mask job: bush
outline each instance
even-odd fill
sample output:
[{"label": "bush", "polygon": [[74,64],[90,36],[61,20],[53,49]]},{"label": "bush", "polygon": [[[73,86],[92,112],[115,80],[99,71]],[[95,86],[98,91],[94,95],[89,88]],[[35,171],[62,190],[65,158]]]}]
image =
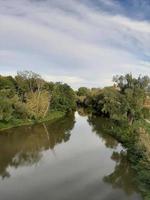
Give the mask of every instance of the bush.
[{"label": "bush", "polygon": [[150,109],[148,108],[144,108],[143,107],[142,112],[144,119],[149,119],[150,117]]},{"label": "bush", "polygon": [[51,104],[51,109],[54,110],[62,111],[67,112],[75,110],[76,106],[76,100],[74,91],[71,88],[71,87],[66,84],[57,83],[55,86],[53,93],[52,91]]}]

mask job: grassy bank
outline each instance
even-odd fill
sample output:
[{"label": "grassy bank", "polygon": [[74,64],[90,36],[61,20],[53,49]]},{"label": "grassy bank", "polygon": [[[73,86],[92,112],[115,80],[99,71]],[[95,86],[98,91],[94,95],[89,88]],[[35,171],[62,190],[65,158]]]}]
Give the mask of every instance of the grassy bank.
[{"label": "grassy bank", "polygon": [[21,126],[34,124],[39,123],[41,123],[47,121],[52,121],[60,118],[64,116],[65,116],[65,112],[57,111],[53,111],[49,113],[45,118],[37,120],[25,120],[17,119],[13,119],[8,122],[0,122],[0,131],[7,129],[9,129],[15,127]]},{"label": "grassy bank", "polygon": [[117,124],[111,123],[111,128],[109,129],[109,133],[114,136],[117,140],[123,144],[127,150],[127,156],[131,164],[131,167],[135,170],[136,174],[136,185],[137,183],[139,189],[143,196],[143,200],[150,200],[150,146],[149,148],[150,140],[150,124],[149,124],[143,120],[139,121],[137,121],[133,123],[133,125],[129,127],[127,124],[115,125]]}]

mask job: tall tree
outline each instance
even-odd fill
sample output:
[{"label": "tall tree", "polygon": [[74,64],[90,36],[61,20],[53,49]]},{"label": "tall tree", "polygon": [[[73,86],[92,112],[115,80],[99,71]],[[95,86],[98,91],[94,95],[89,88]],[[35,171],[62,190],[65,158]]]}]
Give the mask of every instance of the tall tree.
[{"label": "tall tree", "polygon": [[142,111],[144,103],[146,97],[146,93],[145,92],[150,82],[150,80],[148,76],[144,76],[144,77],[139,76],[138,78],[135,78],[131,75],[133,74],[127,74],[124,76],[115,76],[113,79],[113,80],[116,84],[120,94],[122,94],[122,97],[120,103],[124,105],[124,109],[125,113],[127,116],[128,121],[130,125],[132,124],[133,120],[140,118]]}]

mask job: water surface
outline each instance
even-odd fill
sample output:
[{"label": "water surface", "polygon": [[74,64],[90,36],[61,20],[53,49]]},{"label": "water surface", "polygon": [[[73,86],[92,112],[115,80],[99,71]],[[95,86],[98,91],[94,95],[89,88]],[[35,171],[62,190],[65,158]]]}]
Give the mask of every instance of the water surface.
[{"label": "water surface", "polygon": [[0,133],[0,200],[73,200],[141,200],[141,198],[134,181],[135,176],[128,163],[122,146],[114,139],[104,132],[102,126],[105,122],[102,118],[97,118],[82,116],[77,113],[69,116],[49,124],[49,122],[32,126],[25,126],[11,129]]}]

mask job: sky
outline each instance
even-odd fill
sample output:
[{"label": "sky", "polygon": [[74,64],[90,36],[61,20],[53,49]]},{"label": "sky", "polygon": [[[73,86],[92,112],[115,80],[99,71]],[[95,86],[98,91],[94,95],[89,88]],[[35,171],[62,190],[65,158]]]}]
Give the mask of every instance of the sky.
[{"label": "sky", "polygon": [[5,75],[15,75],[17,71],[30,70],[40,74],[45,80],[57,82],[59,81],[69,83],[74,89],[81,86],[92,87],[103,87],[112,84],[112,76],[130,73],[136,76],[141,75],[150,75],[150,0],[0,0],[0,74]]}]

